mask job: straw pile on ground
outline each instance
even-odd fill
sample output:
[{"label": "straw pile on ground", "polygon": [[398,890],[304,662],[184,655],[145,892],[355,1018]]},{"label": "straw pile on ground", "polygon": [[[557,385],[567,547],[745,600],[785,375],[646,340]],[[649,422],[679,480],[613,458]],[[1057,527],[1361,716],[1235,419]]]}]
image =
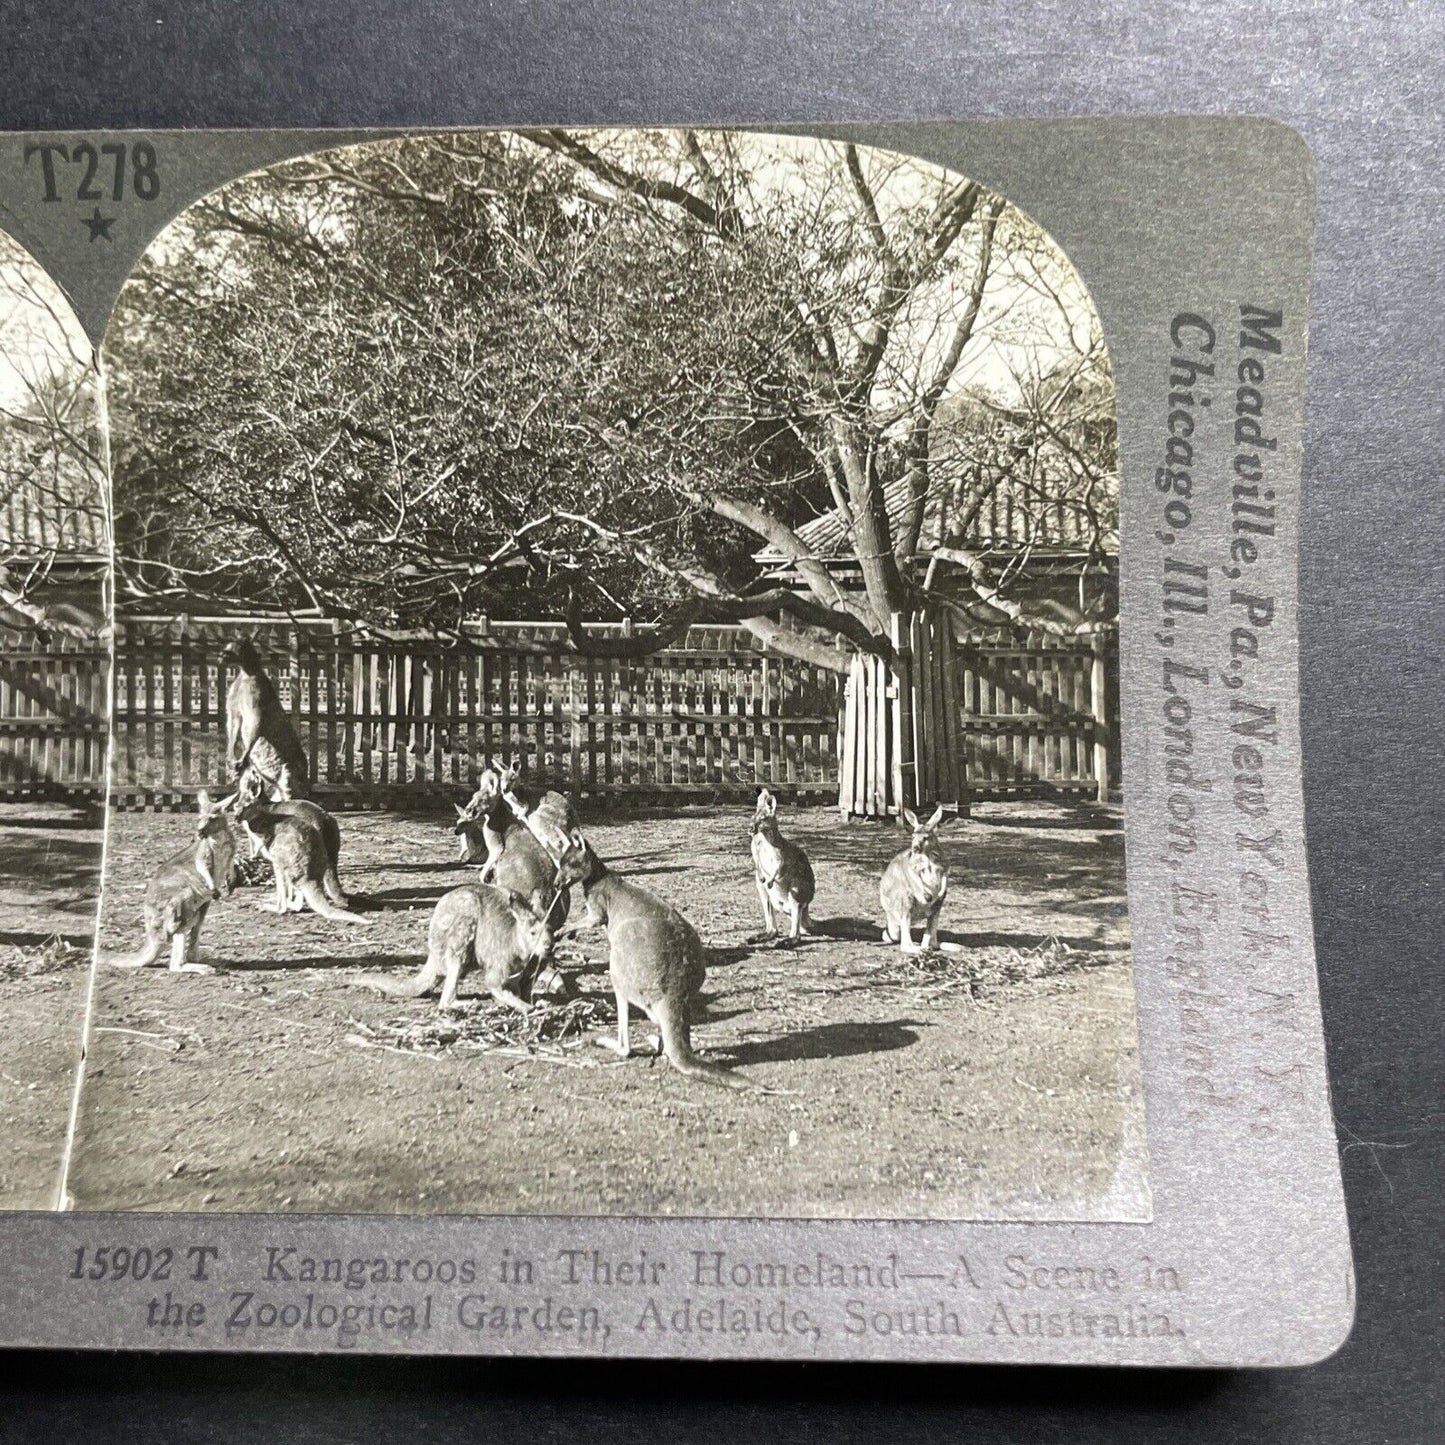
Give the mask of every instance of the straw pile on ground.
[{"label": "straw pile on ground", "polygon": [[1032,947],[1022,948],[1010,945],[990,945],[908,955],[893,947],[886,963],[876,976],[877,982],[922,989],[931,993],[960,989],[975,999],[984,998],[1020,983],[1030,983],[1101,966],[1111,961],[1109,953],[1077,948],[1056,937],[1049,937]]},{"label": "straw pile on ground", "polygon": [[457,1009],[442,1016],[434,1007],[377,1027],[351,1017],[346,1042],[356,1047],[377,1047],[397,1052],[440,1055],[453,1052],[500,1053],[528,1057],[550,1057],[560,1060],[583,1045],[589,1033],[616,1023],[611,1010],[599,999],[583,998],[557,1004],[540,1003],[525,1015],[487,999],[461,1000]]},{"label": "straw pile on ground", "polygon": [[58,973],[89,963],[91,954],[89,949],[78,947],[57,933],[40,944],[27,947],[15,947],[0,955],[0,981],[7,982],[25,978],[34,978]]}]

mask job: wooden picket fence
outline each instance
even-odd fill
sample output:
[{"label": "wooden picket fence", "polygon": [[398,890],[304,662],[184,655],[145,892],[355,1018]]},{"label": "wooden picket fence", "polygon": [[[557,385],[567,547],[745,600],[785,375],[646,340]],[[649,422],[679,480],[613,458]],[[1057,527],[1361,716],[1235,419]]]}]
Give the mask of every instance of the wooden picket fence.
[{"label": "wooden picket fence", "polygon": [[[715,627],[690,633],[684,646],[639,659],[578,656],[557,624],[495,624],[453,648],[420,638],[380,641],[327,624],[121,618],[116,624],[115,727],[111,799],[118,807],[181,807],[202,787],[226,787],[223,650],[239,633],[254,636],[314,762],[320,795],[332,806],[425,805],[468,791],[487,758],[517,759],[532,773],[586,797],[625,795],[679,801],[748,796],[759,782],[801,799],[839,802],[847,813],[880,816],[896,810],[898,798],[928,806],[1041,791],[1107,796],[1119,777],[1117,667],[1112,645],[1034,637],[1016,641],[957,641],[935,621],[912,618],[894,635],[913,679],[905,690],[882,662],[858,658],[848,679],[761,651],[741,629]],[[59,639],[42,651],[27,634],[0,632],[0,800],[46,795],[95,800],[106,794],[108,651]]]},{"label": "wooden picket fence", "polygon": [[98,801],[105,793],[109,653],[104,644],[59,637],[40,649],[33,633],[0,627],[0,799],[51,798]]},{"label": "wooden picket fence", "polygon": [[[834,674],[749,648],[679,647],[642,658],[578,655],[548,626],[496,628],[457,647],[425,639],[380,640],[332,627],[248,627],[311,756],[318,795],[340,806],[391,803],[470,790],[487,759],[517,760],[531,776],[584,798],[626,793],[683,799],[750,795],[759,782],[796,797],[828,796],[836,786],[839,685]],[[195,621],[127,621],[116,632],[114,802],[121,807],[176,805],[202,787],[226,787],[232,770],[225,754],[224,700],[229,678],[220,656],[237,628]]]},{"label": "wooden picket fence", "polygon": [[958,658],[959,700],[969,787],[976,797],[1045,790],[1087,794],[1101,801],[1109,799],[1120,778],[1120,730],[1117,647],[1113,638],[1065,639],[1034,637],[1025,645],[994,644],[960,649]]},{"label": "wooden picket fence", "polygon": [[943,613],[894,614],[892,632],[897,668],[874,656],[855,656],[846,686],[840,745],[839,810],[846,816],[895,816],[903,806],[930,809],[941,802],[949,812],[967,813],[970,800],[1043,792],[1089,795],[1106,801],[1118,778],[1119,725],[1116,651],[1100,639],[1055,639],[1044,634],[1017,641],[958,641]]}]

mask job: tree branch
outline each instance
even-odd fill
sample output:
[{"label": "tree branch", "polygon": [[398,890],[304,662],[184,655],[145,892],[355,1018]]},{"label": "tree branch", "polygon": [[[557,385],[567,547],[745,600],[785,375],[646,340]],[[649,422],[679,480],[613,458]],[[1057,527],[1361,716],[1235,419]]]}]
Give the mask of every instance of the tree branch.
[{"label": "tree branch", "polygon": [[797,568],[798,573],[815,597],[825,605],[847,612],[866,623],[867,615],[857,602],[846,595],[830,572],[805,546],[794,530],[755,504],[725,495],[708,495],[683,485],[680,490],[693,504],[739,524],[776,548]]},{"label": "tree branch", "polygon": [[987,206],[981,228],[979,254],[964,311],[948,346],[918,404],[905,447],[907,462],[907,502],[895,543],[895,554],[901,568],[918,549],[931,475],[930,460],[932,426],[941,399],[974,332],[990,271],[995,231],[1006,202],[995,196]]},{"label": "tree branch", "polygon": [[644,200],[661,202],[677,207],[703,225],[723,235],[738,234],[737,223],[726,220],[716,206],[675,183],[640,175],[610,161],[565,131],[559,130],[521,132],[533,143],[562,155],[590,172],[609,186]]},{"label": "tree branch", "polygon": [[592,657],[621,657],[640,659],[671,646],[697,621],[701,620],[704,607],[703,599],[699,597],[687,599],[666,620],[643,632],[632,636],[598,638],[586,633],[583,623],[581,598],[575,589],[569,589],[565,618],[570,642],[574,651],[580,655]]},{"label": "tree branch", "polygon": [[[940,547],[933,554],[936,558],[954,563],[963,568],[971,589],[980,603],[1000,614],[1002,618],[1017,626],[1055,636],[1070,637],[1107,633],[1116,629],[1117,623],[1111,619],[1088,619],[1055,600],[1044,599],[1038,604],[1055,615],[1026,614],[1021,603],[1004,595],[984,579],[981,559],[977,554],[961,549]],[[971,616],[965,609],[954,603],[947,603],[964,616]]]},{"label": "tree branch", "polygon": [[768,613],[784,612],[817,631],[844,635],[862,650],[892,660],[894,652],[887,638],[870,632],[857,618],[801,596],[784,587],[743,597],[728,587],[718,575],[694,560],[682,562],[669,558],[646,542],[626,536],[585,515],[560,512],[556,515],[586,528],[609,544],[663,575],[681,579],[706,602],[706,611],[698,616],[740,623],[766,644],[783,653],[845,674],[851,667],[851,655],[837,647],[789,631],[770,619]]},{"label": "tree branch", "polygon": [[873,244],[881,256],[892,257],[873,193],[863,173],[856,144],[850,143],[845,146],[845,164],[863,213]]}]

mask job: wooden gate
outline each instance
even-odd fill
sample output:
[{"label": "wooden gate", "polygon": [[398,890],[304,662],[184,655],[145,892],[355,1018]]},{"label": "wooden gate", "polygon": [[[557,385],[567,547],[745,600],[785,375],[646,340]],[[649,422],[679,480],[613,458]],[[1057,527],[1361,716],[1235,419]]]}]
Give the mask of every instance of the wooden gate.
[{"label": "wooden gate", "polygon": [[0,799],[61,798],[73,801],[93,801],[104,796],[110,654],[105,644],[61,637],[41,646],[33,632],[0,627]]},{"label": "wooden gate", "polygon": [[898,814],[902,806],[931,810],[937,803],[966,815],[970,800],[1042,793],[1084,795],[1107,801],[1118,775],[1117,651],[1112,638],[956,639],[946,613],[894,615],[892,631],[897,667],[871,656],[855,656],[846,688],[839,746],[839,807],[844,816],[881,817]]},{"label": "wooden gate", "polygon": [[898,814],[903,806],[929,809],[941,802],[948,812],[966,815],[968,808],[964,752],[960,724],[956,650],[951,625],[943,612],[919,611],[909,615],[895,613],[891,621],[896,667],[874,656],[855,656],[847,684],[840,752],[839,809],[846,816],[884,816]]},{"label": "wooden gate", "polygon": [[958,645],[959,705],[969,788],[973,798],[1014,796],[1030,793],[1061,793],[1107,800],[1118,778],[1119,729],[1117,649],[1111,636],[975,641]]}]

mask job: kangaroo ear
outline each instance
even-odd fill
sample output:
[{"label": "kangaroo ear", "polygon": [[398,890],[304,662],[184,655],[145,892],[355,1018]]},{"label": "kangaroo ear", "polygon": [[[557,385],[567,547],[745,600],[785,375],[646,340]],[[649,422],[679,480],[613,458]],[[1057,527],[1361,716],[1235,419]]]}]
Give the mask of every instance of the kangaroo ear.
[{"label": "kangaroo ear", "polygon": [[465,820],[468,816],[468,809],[463,805],[454,803],[454,808],[459,819]]},{"label": "kangaroo ear", "polygon": [[919,825],[917,817],[912,810],[905,805],[901,810],[901,817],[903,822],[910,828],[916,830]]},{"label": "kangaroo ear", "polygon": [[930,829],[936,829],[939,825],[943,818],[944,808],[941,802],[930,817],[926,826]]}]

